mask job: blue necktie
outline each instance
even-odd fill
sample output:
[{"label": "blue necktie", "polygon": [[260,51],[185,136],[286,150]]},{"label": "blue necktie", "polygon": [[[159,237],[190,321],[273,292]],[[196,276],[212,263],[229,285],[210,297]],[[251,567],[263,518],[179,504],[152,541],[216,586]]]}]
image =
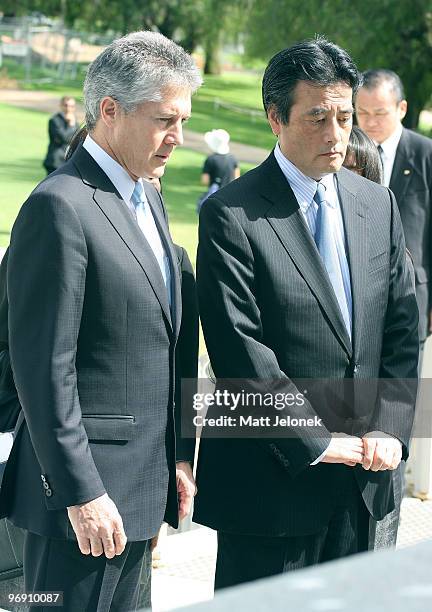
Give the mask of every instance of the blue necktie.
[{"label": "blue necktie", "polygon": [[168,295],[168,299],[170,306],[172,305],[171,292],[171,273],[169,261],[162,243],[161,238],[148,202],[144,190],[143,186],[140,181],[137,181],[131,197],[131,201],[134,207],[134,211],[137,222],[152,250],[158,263]]},{"label": "blue necktie", "polygon": [[315,242],[326,269],[338,303],[348,333],[351,339],[351,318],[344,286],[341,268],[335,240],[331,207],[326,200],[325,187],[322,183],[318,183],[314,199],[318,206],[317,216],[316,221]]}]

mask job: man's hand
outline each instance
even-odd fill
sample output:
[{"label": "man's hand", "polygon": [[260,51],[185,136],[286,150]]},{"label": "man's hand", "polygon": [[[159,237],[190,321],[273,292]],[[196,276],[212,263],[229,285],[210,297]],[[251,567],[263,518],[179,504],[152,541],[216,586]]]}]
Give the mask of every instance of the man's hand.
[{"label": "man's hand", "polygon": [[363,463],[363,442],[361,438],[342,433],[332,433],[332,439],[323,458],[321,460],[322,463],[342,463],[352,467],[359,463]]},{"label": "man's hand", "polygon": [[431,335],[432,333],[432,308],[429,312],[428,323],[428,335]]},{"label": "man's hand", "polygon": [[70,127],[72,127],[76,125],[76,117],[74,112],[69,112],[64,114],[65,119],[67,123]]},{"label": "man's hand", "polygon": [[363,464],[363,468],[367,470],[378,471],[393,470],[397,468],[402,458],[402,444],[398,439],[388,434],[379,431],[375,431],[366,434],[363,438],[364,455]]},{"label": "man's hand", "polygon": [[191,465],[187,462],[181,462],[176,463],[176,477],[179,506],[179,519],[181,520],[187,516],[190,512],[193,498],[197,491],[192,471]]},{"label": "man's hand", "polygon": [[81,552],[86,555],[91,554],[96,557],[104,554],[109,560],[116,555],[120,555],[124,551],[127,540],[124,530],[122,519],[113,501],[109,498],[106,493],[98,498],[84,504],[68,507],[68,516],[77,538],[79,547]]}]

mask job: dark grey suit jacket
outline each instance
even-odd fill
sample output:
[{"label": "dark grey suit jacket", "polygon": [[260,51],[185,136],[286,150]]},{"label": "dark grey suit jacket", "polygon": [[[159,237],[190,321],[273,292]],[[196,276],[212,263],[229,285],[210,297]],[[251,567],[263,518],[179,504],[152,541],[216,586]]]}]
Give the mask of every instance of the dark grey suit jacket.
[{"label": "dark grey suit jacket", "polygon": [[[74,538],[65,507],[93,499],[106,491],[118,506],[129,540],[142,540],[154,536],[164,519],[176,527],[178,514],[175,474],[176,445],[174,428],[175,352],[181,321],[180,266],[169,235],[162,200],[154,188],[146,185],[146,193],[171,264],[173,304],[170,310],[166,290],[155,257],[129,210],[105,174],[81,145],[69,161],[37,187],[23,206],[13,227],[8,261],[9,343],[13,373],[24,415],[6,470],[0,498],[1,514],[9,516],[15,524],[42,535]],[[193,448],[177,449],[181,459],[193,459]]]},{"label": "dark grey suit jacket", "polygon": [[[344,398],[347,411],[340,421],[346,432],[384,431],[397,437],[403,442],[405,458],[412,424],[417,372],[418,344],[417,330],[418,316],[413,285],[406,262],[404,238],[395,199],[389,190],[343,169],[338,173],[338,186],[346,234],[353,300],[353,342],[348,336],[328,276],[292,190],[272,154],[262,165],[218,192],[206,202],[200,214],[200,235],[197,265],[197,278],[201,320],[211,362],[217,378],[285,379],[287,389],[295,379],[363,380],[367,382],[351,402]],[[358,487],[371,514],[380,519],[393,507],[392,479],[389,472],[373,472],[330,464],[309,465],[325,450],[331,437],[325,423],[334,406],[334,399],[321,384],[303,414],[324,416],[323,426],[303,430],[298,438],[260,439],[201,439],[198,469],[198,489],[194,520],[223,531],[263,535],[306,535],[322,529],[335,507]],[[387,385],[378,388],[373,379],[380,377],[394,380],[414,378],[412,388],[401,385],[395,394]]]},{"label": "dark grey suit jacket", "polygon": [[419,312],[419,338],[424,341],[427,335],[428,314],[432,304],[431,296],[432,246],[432,140],[414,132],[404,128],[398,145],[390,182],[390,188],[396,197],[404,230],[406,245],[413,257],[416,281],[416,289]]}]

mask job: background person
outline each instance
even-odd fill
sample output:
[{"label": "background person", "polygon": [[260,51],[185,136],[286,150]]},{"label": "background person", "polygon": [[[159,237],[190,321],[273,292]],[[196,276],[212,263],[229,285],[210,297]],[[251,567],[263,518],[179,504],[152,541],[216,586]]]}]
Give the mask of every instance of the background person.
[{"label": "background person", "polygon": [[77,129],[76,108],[75,98],[68,96],[64,96],[60,102],[60,111],[51,117],[48,124],[49,143],[47,153],[43,163],[48,175],[64,164],[67,147]]},{"label": "background person", "polygon": [[344,161],[343,166],[376,183],[382,184],[383,176],[382,164],[380,158],[377,148],[373,142],[362,129],[357,126],[353,126],[351,132]]},{"label": "background person", "polygon": [[[348,144],[347,151],[343,165],[363,177],[374,182],[381,184],[383,179],[383,171],[381,161],[377,147],[362,129],[357,126],[353,126]],[[396,545],[402,498],[402,463],[393,473],[393,480],[395,504],[395,509],[382,519],[378,521],[370,517],[369,542],[369,548],[373,550],[392,547]],[[411,257],[409,254],[407,262],[412,270],[412,278],[414,284],[414,270]]]},{"label": "background person", "polygon": [[230,135],[226,130],[220,129],[214,129],[205,133],[204,140],[213,153],[206,158],[203,166],[201,178],[201,184],[208,187],[208,191],[198,198],[197,209],[198,213],[202,205],[210,195],[240,176],[240,170],[237,160],[233,155],[229,153],[229,145]]},{"label": "background person", "polygon": [[419,369],[420,373],[425,340],[430,331],[432,252],[432,219],[431,215],[432,197],[432,140],[403,127],[402,122],[407,110],[407,103],[402,82],[397,74],[392,71],[383,69],[375,69],[363,72],[363,83],[357,94],[355,104],[358,124],[375,143],[378,147],[383,165],[383,183],[395,194],[402,222],[407,247],[413,259],[416,283],[416,294],[420,317],[419,322],[420,354]]}]

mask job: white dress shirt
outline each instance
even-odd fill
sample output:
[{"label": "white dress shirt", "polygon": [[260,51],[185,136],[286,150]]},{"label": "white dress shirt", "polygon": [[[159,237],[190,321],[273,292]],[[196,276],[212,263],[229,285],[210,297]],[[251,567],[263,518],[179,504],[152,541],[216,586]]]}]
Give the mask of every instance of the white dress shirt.
[{"label": "white dress shirt", "polygon": [[[383,165],[383,184],[387,187],[389,187],[392,172],[397,149],[402,133],[403,126],[400,122],[397,128],[390,137],[381,143],[382,152],[381,157]],[[374,144],[378,146],[378,142]]]}]

